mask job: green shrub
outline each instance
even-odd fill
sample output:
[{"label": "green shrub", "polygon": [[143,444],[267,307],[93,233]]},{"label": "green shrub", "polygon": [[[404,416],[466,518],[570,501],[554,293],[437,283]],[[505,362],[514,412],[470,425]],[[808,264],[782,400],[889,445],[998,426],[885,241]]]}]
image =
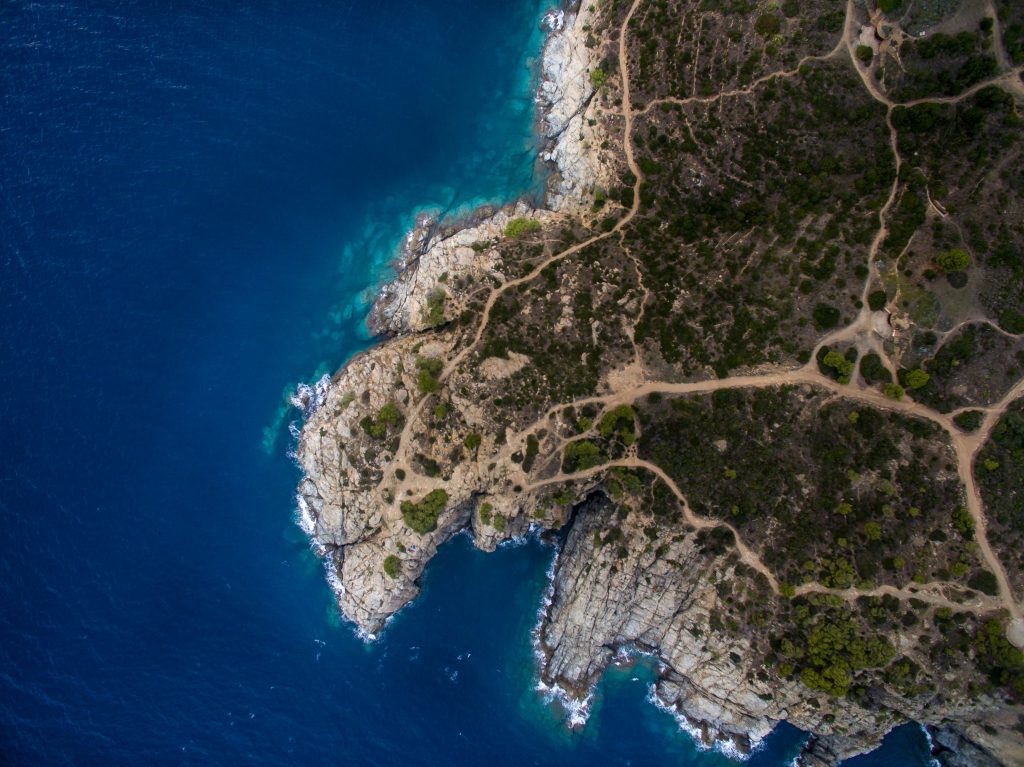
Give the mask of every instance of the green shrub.
[{"label": "green shrub", "polygon": [[973,410],[969,410],[960,413],[953,417],[953,421],[956,426],[963,431],[968,432],[976,431],[981,425],[984,415],[981,411]]},{"label": "green shrub", "polygon": [[869,308],[873,311],[879,311],[885,308],[887,301],[887,293],[883,290],[875,290],[870,293],[868,297],[868,302]]},{"label": "green shrub", "polygon": [[967,509],[963,507],[958,507],[953,514],[953,522],[954,526],[963,537],[968,540],[973,540],[975,523],[973,518]]},{"label": "green shrub", "polygon": [[905,391],[901,385],[891,382],[884,385],[884,392],[885,396],[894,400],[901,400],[904,395]]},{"label": "green shrub", "polygon": [[386,434],[387,429],[386,424],[377,422],[373,417],[366,415],[359,422],[360,426],[367,434],[375,439],[382,439]]},{"label": "green shrub", "polygon": [[759,16],[755,22],[755,31],[763,37],[770,37],[778,33],[781,29],[781,20],[777,15],[770,13],[766,13]]},{"label": "green shrub", "polygon": [[1007,309],[1000,313],[998,320],[999,326],[1004,330],[1013,334],[1019,334],[1024,333],[1024,314],[1012,309]]},{"label": "green shrub", "polygon": [[935,257],[935,264],[945,273],[961,271],[969,267],[971,262],[969,254],[964,250],[960,248],[954,248]]},{"label": "green shrub", "polygon": [[539,440],[531,433],[527,438],[526,454],[522,463],[523,471],[528,473],[532,468],[536,458],[539,453]]},{"label": "green shrub", "polygon": [[389,426],[396,426],[401,422],[402,418],[401,412],[397,406],[393,401],[388,401],[378,412],[377,417],[377,421],[385,424]]},{"label": "green shrub", "polygon": [[402,501],[401,508],[403,519],[408,526],[416,532],[422,534],[433,532],[436,528],[438,518],[448,502],[448,495],[445,490],[440,488],[432,491],[418,502]]},{"label": "green shrub", "polygon": [[919,368],[907,373],[905,377],[906,384],[912,389],[920,389],[928,383],[930,377],[926,372]]},{"label": "green shrub", "polygon": [[822,618],[811,630],[807,640],[806,660],[808,664],[801,672],[801,680],[807,687],[825,692],[836,697],[843,697],[849,692],[853,682],[853,673],[862,669],[886,666],[895,656],[895,649],[887,640],[879,636],[862,637],[859,633],[856,624],[849,618],[834,619]]},{"label": "green shrub", "polygon": [[431,327],[439,325],[444,322],[444,309],[447,297],[447,293],[441,288],[434,288],[429,295],[426,306],[422,309],[422,318],[424,323]]},{"label": "green shrub", "polygon": [[482,439],[480,434],[474,432],[467,435],[464,441],[464,445],[469,451],[475,452],[480,446]]},{"label": "green shrub", "polygon": [[487,501],[480,504],[479,511],[479,516],[482,523],[488,525],[492,523],[492,515],[493,505]]},{"label": "green shrub", "polygon": [[999,589],[997,579],[993,573],[987,570],[981,570],[971,576],[967,583],[969,587],[990,596],[997,596]]},{"label": "green shrub", "polygon": [[529,233],[535,232],[541,230],[541,223],[533,219],[523,218],[520,217],[510,220],[504,231],[505,236],[510,239],[518,239]]},{"label": "green shrub", "polygon": [[867,45],[858,45],[856,49],[856,55],[859,60],[866,63],[871,61],[874,55],[873,49]]},{"label": "green shrub", "polygon": [[422,392],[426,394],[434,393],[440,390],[441,386],[440,382],[437,378],[443,369],[443,360],[436,358],[425,358],[421,357],[416,360],[416,365],[419,372],[417,378],[417,385]]},{"label": "green shrub", "polygon": [[835,351],[829,351],[824,356],[822,361],[825,366],[835,371],[839,382],[843,384],[849,383],[854,367],[853,362],[843,355]]},{"label": "green shrub", "polygon": [[860,372],[865,381],[870,384],[881,383],[888,383],[892,382],[892,375],[888,369],[883,364],[879,355],[873,352],[865,355],[861,360],[860,365]]},{"label": "green shrub", "polygon": [[599,465],[605,461],[605,455],[599,446],[590,440],[579,440],[566,445],[563,452],[563,470],[568,473],[585,470]]},{"label": "green shrub", "polygon": [[1002,622],[992,618],[978,628],[974,638],[973,647],[976,664],[993,683],[1001,687],[1008,688],[1018,700],[1024,696],[1024,653],[1010,644],[1005,635],[1006,631]]},{"label": "green shrub", "polygon": [[397,579],[399,577],[401,565],[400,559],[394,555],[388,555],[383,562],[383,569],[386,575],[393,579]]},{"label": "green shrub", "polygon": [[437,461],[430,457],[419,453],[418,452],[415,456],[416,461],[420,464],[425,474],[430,477],[437,477],[441,475],[441,468]]},{"label": "green shrub", "polygon": [[497,532],[504,533],[507,527],[507,521],[504,516],[496,515],[493,519],[493,526]]},{"label": "green shrub", "polygon": [[615,435],[619,436],[626,445],[631,445],[635,438],[635,423],[636,413],[630,405],[621,405],[610,411],[603,416],[599,425],[599,432],[602,438],[607,439]]},{"label": "green shrub", "polygon": [[827,330],[837,326],[841,316],[839,309],[829,305],[818,303],[813,310],[813,318],[815,326],[819,331]]},{"label": "green shrub", "polygon": [[369,435],[375,439],[381,439],[385,437],[389,428],[399,426],[403,419],[402,413],[393,401],[388,401],[378,412],[376,417],[364,416],[359,422],[362,429]]},{"label": "green shrub", "polygon": [[600,68],[598,68],[591,71],[589,76],[591,84],[595,89],[601,89],[607,82],[609,74]]}]

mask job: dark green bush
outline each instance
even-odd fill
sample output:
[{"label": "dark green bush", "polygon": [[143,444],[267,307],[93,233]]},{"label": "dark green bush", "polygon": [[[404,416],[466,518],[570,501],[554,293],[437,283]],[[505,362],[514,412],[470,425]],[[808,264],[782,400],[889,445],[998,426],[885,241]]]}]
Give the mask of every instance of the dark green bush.
[{"label": "dark green bush", "polygon": [[422,535],[436,530],[438,517],[444,509],[448,501],[448,495],[445,490],[440,488],[429,492],[420,502],[403,501],[400,506],[404,522],[412,529]]}]

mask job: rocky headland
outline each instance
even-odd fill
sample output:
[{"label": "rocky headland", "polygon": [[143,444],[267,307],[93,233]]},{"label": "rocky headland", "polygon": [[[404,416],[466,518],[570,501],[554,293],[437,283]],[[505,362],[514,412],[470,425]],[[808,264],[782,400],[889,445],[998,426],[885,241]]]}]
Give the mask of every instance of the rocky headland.
[{"label": "rocky headland", "polygon": [[[1021,618],[997,551],[990,546],[971,462],[1023,386],[1017,381],[978,405],[980,427],[965,437],[949,415],[855,375],[840,360],[874,355],[890,380],[914,325],[878,321],[900,311],[897,300],[866,301],[883,280],[876,257],[889,232],[885,220],[902,182],[890,174],[869,218],[881,229],[861,246],[863,298],[855,319],[828,334],[818,306],[791,333],[810,340],[806,359],[780,353],[731,374],[713,359],[689,369],[644,331],[647,312],[658,318],[660,289],[676,313],[728,273],[739,283],[748,267],[713,270],[681,287],[658,287],[665,270],[645,261],[643,237],[672,236],[683,221],[644,217],[643,207],[661,200],[643,180],[663,177],[668,163],[638,155],[646,145],[675,148],[701,126],[683,110],[719,99],[719,95],[667,96],[630,79],[631,62],[651,78],[650,40],[643,2],[567,8],[549,16],[539,87],[541,157],[553,170],[544,207],[517,202],[453,225],[422,219],[407,238],[398,279],[383,289],[372,313],[372,327],[389,337],[296,398],[306,417],[295,453],[304,474],[298,490],[299,522],[321,556],[342,613],[371,639],[419,592],[419,579],[440,544],[466,529],[482,551],[534,530],[560,533],[549,598],[537,630],[540,683],[570,702],[582,722],[593,686],[620,651],[654,654],[661,665],[654,699],[704,742],[747,751],[782,720],[812,733],[801,758],[806,765],[830,765],[875,747],[896,724],[916,720],[932,728],[936,757],[944,764],[1024,764],[1021,706],[1012,690],[1015,651],[1003,632]],[[835,523],[801,522],[828,538],[830,526],[853,524],[834,546],[879,551],[882,526],[905,517],[910,533],[895,536],[871,578],[849,574],[869,556],[821,554],[795,562],[772,557],[789,523],[783,509],[811,516],[835,501],[820,502],[813,471],[785,470],[793,485],[758,488],[767,511],[747,516],[745,501],[694,500],[701,492],[684,483],[686,469],[661,460],[668,440],[656,425],[728,405],[754,424],[771,398],[775,421],[738,436],[711,421],[696,438],[709,448],[715,480],[743,484],[743,446],[776,444],[796,455],[820,420],[873,429],[839,446],[843,456],[865,452],[867,465],[843,470],[850,488]],[[765,80],[795,77],[809,61],[827,69],[842,54],[845,74],[869,90],[880,88],[855,42],[877,20],[851,1],[835,38],[814,46],[813,35],[799,36],[798,66],[722,88],[743,95]],[[958,632],[975,645],[975,665],[957,665],[942,639]],[[694,187],[728,183],[695,154],[689,169]],[[711,259],[687,236],[673,241],[673,259]],[[898,506],[902,492],[928,498],[936,517],[924,528],[919,505]],[[913,566],[941,540],[948,543],[907,582],[889,573]],[[878,495],[879,524],[860,517],[855,504]],[[898,147],[896,130],[883,108],[879,129]],[[742,256],[749,266],[760,252],[752,240]],[[632,32],[648,42],[633,50]],[[790,444],[778,434],[797,427]],[[740,231],[714,247],[731,247]],[[651,124],[649,112],[672,122]],[[772,463],[767,451],[752,466]],[[806,456],[808,467],[827,450]]]}]

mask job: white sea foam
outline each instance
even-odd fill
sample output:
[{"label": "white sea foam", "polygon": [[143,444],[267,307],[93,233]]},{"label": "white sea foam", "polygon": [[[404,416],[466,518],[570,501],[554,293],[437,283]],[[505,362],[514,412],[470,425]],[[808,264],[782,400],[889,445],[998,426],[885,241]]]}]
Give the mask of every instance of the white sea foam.
[{"label": "white sea foam", "polygon": [[345,587],[336,571],[332,561],[329,559],[325,561],[325,567],[326,579],[333,592],[338,599],[342,598],[347,592]]},{"label": "white sea foam", "polygon": [[333,561],[328,557],[324,562],[325,576],[327,581],[331,589],[335,596],[340,616],[345,623],[351,623],[354,627],[354,632],[359,639],[365,643],[369,644],[375,642],[380,636],[366,631],[359,626],[341,609],[340,601],[347,591],[335,569]]},{"label": "white sea foam", "polygon": [[298,525],[307,536],[311,538],[315,545],[323,548],[318,542],[317,544],[314,537],[315,529],[315,521],[307,501],[301,493],[296,493],[296,521]]},{"label": "white sea foam", "polygon": [[[918,725],[926,740],[928,748],[930,754],[934,752],[934,741],[930,732],[925,725],[918,723]],[[930,767],[940,767],[940,763],[938,759],[932,758],[930,761]]]},{"label": "white sea foam", "polygon": [[534,689],[541,693],[547,703],[557,701],[565,711],[568,725],[574,728],[583,727],[586,723],[591,712],[591,706],[593,699],[593,690],[589,691],[585,698],[579,699],[570,694],[560,686],[556,684],[549,685],[542,680],[538,680]]},{"label": "white sea foam", "polygon": [[[558,702],[566,713],[567,723],[570,727],[577,728],[585,725],[589,717],[594,694],[592,688],[583,699],[576,698],[559,685],[547,683],[539,676],[535,685],[535,690],[541,693],[546,702]],[[560,553],[557,549],[547,572],[548,583],[537,612],[537,623],[532,633],[532,642],[538,670],[542,669],[547,659],[540,642],[541,629],[548,610],[553,601],[554,589],[554,578]]]},{"label": "white sea foam", "polygon": [[562,30],[564,26],[565,16],[565,12],[562,10],[556,10],[545,14],[541,23],[553,32],[558,32]]},{"label": "white sea foam", "polygon": [[678,711],[675,707],[664,702],[657,694],[655,684],[651,684],[646,700],[653,705],[673,717],[680,729],[690,736],[696,748],[701,751],[715,750],[731,759],[739,761],[746,761],[755,753],[764,747],[764,739],[751,740],[750,752],[743,753],[731,738],[716,738],[710,745],[704,741],[704,733],[700,728],[693,725],[684,714]]},{"label": "white sea foam", "polygon": [[295,391],[289,400],[293,406],[301,410],[307,419],[323,404],[332,387],[332,381],[329,375],[325,374],[311,386],[303,383],[298,384]]}]

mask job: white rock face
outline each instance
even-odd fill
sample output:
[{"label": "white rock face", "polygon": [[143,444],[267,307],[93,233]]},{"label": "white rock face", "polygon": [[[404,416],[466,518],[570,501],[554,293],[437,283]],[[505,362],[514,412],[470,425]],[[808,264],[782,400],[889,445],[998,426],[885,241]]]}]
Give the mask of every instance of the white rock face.
[{"label": "white rock face", "polygon": [[590,80],[590,72],[597,67],[597,47],[589,48],[585,45],[588,34],[583,28],[594,21],[588,5],[584,2],[578,14],[561,12],[561,31],[551,36],[545,46],[542,59],[542,81],[538,96],[544,115],[542,126],[544,136],[553,142],[553,147],[543,155],[543,159],[556,165],[559,179],[548,195],[548,204],[553,210],[566,211],[589,205],[594,187],[607,186],[608,174],[596,149],[603,139],[598,123],[592,126],[588,120],[593,117],[595,91]]}]

